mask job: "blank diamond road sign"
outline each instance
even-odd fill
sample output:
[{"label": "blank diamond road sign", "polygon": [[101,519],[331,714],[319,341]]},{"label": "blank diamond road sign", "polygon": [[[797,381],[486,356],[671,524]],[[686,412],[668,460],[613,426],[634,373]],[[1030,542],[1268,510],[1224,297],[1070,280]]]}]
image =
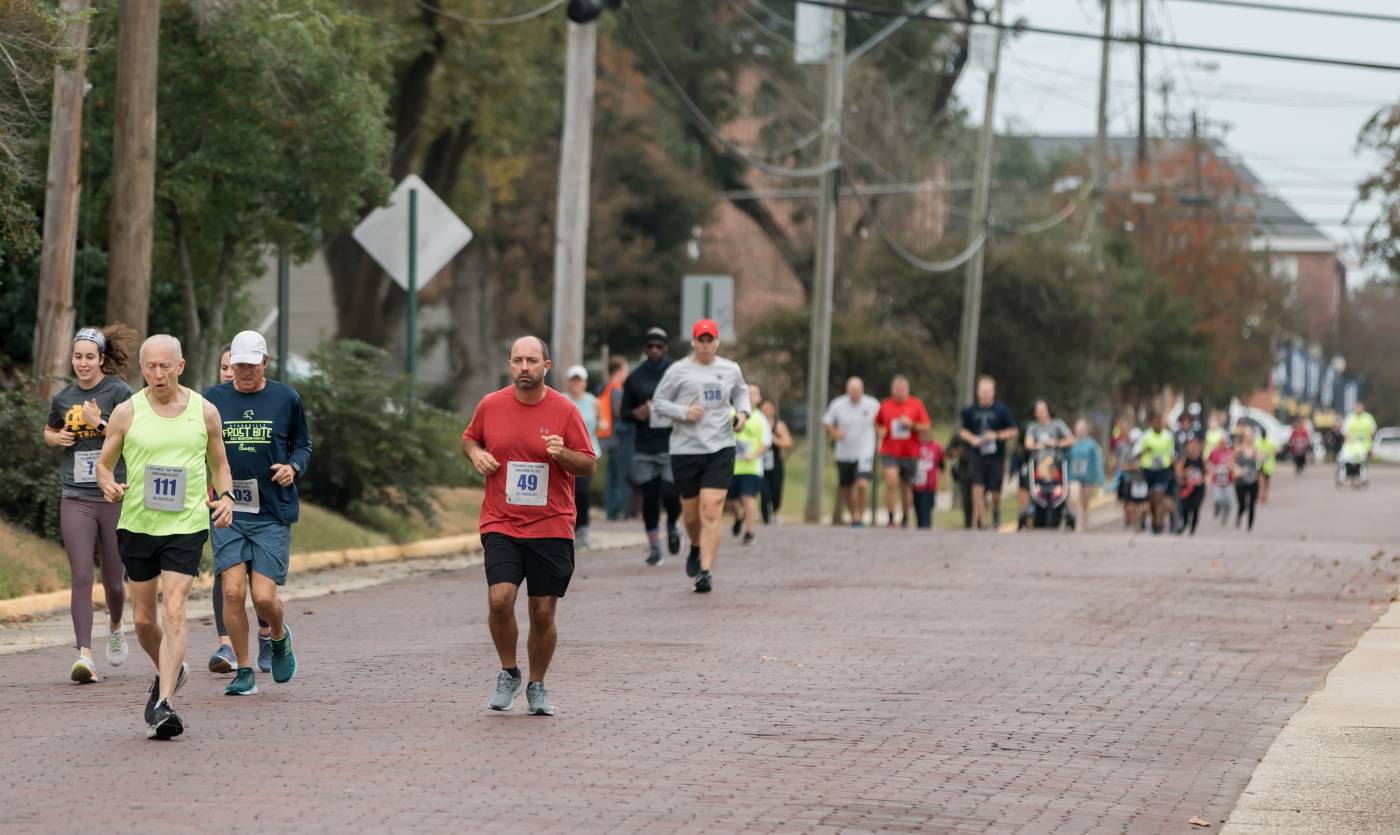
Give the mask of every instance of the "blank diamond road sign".
[{"label": "blank diamond road sign", "polygon": [[353,237],[398,284],[406,290],[408,286],[408,226],[410,190],[417,189],[418,222],[417,227],[417,288],[422,290],[473,237],[472,230],[416,175],[409,174],[396,188],[388,206],[374,209],[354,230]]}]

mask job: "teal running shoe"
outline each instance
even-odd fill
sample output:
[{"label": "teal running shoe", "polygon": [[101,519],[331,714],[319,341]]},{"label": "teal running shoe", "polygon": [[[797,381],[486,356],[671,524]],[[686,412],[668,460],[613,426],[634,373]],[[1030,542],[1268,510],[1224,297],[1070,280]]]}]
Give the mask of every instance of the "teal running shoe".
[{"label": "teal running shoe", "polygon": [[241,696],[254,695],[258,692],[255,680],[255,674],[253,669],[249,667],[238,667],[235,677],[224,689],[224,696]]},{"label": "teal running shoe", "polygon": [[282,639],[271,639],[272,651],[271,667],[274,681],[278,683],[286,683],[292,679],[297,669],[297,662],[293,652],[291,631],[289,626],[284,625],[284,635]]}]

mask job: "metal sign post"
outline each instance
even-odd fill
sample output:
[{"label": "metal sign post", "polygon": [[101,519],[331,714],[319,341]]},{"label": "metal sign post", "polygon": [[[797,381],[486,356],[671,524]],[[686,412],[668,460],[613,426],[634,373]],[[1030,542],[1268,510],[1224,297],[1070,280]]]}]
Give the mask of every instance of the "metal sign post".
[{"label": "metal sign post", "polygon": [[418,192],[416,188],[411,188],[408,194],[407,292],[406,317],[406,354],[405,361],[409,388],[406,412],[410,429],[414,426],[415,419],[416,385],[416,346],[417,310]]}]

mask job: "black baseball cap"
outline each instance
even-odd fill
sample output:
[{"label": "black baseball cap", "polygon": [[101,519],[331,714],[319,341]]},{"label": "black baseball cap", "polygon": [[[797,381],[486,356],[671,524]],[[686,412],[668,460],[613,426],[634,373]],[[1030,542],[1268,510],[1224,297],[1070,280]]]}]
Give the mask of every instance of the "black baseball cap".
[{"label": "black baseball cap", "polygon": [[668,340],[668,335],[661,327],[652,327],[645,333],[644,344],[657,343],[667,344]]}]

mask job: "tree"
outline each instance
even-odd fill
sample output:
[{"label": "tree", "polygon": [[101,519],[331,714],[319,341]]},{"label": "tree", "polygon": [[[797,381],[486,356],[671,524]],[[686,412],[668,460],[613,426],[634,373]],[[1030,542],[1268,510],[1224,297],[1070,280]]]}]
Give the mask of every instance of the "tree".
[{"label": "tree", "polygon": [[1392,424],[1400,420],[1400,368],[1394,360],[1400,356],[1400,279],[1392,278],[1371,281],[1354,289],[1344,311],[1341,332],[1341,353],[1348,359],[1347,375],[1359,378],[1362,384],[1362,396],[1371,411],[1384,423]]},{"label": "tree", "polygon": [[40,182],[40,142],[47,124],[51,76],[54,67],[64,56],[60,43],[63,21],[53,9],[37,0],[0,0],[0,259],[4,258],[7,249],[21,255],[37,245],[33,192]]},{"label": "tree", "polygon": [[1360,186],[1358,202],[1366,202],[1376,198],[1380,204],[1380,211],[1367,230],[1362,254],[1371,261],[1387,265],[1391,270],[1400,271],[1400,105],[1391,105],[1380,110],[1370,118],[1360,133],[1359,144],[1377,154],[1383,161],[1381,170],[1364,180]]},{"label": "tree", "polygon": [[[180,2],[163,7],[157,161],[155,283],[178,288],[183,308],[182,334],[192,382],[208,380],[211,354],[227,334],[228,313],[240,283],[257,273],[268,247],[285,245],[296,259],[310,257],[322,233],[353,226],[363,194],[386,195],[388,184],[378,167],[389,145],[381,120],[385,96],[372,77],[382,61],[376,30],[365,19],[341,10],[333,0],[263,0],[225,6]],[[109,113],[112,93],[112,55],[104,54],[93,66],[95,111]],[[95,182],[103,182],[110,159],[94,153]]]}]

